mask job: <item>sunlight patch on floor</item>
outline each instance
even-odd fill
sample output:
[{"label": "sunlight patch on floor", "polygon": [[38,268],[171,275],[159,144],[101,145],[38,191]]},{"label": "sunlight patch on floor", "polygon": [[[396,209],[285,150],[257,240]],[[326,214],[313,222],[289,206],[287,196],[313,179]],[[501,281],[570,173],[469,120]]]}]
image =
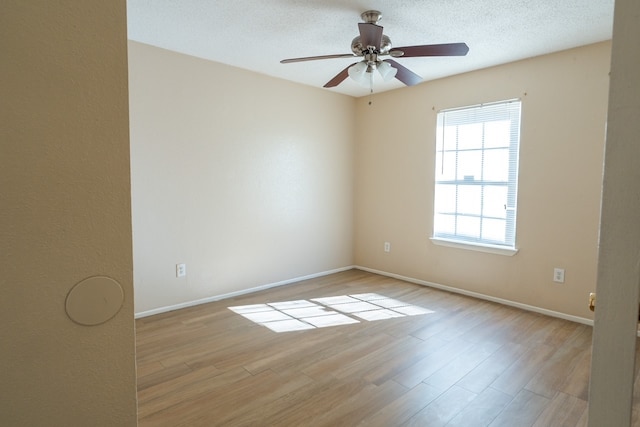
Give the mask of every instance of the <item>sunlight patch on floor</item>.
[{"label": "sunlight patch on floor", "polygon": [[318,328],[358,323],[362,320],[367,321],[374,321],[409,316],[413,316],[434,313],[434,311],[375,293],[358,294],[316,298],[309,300],[298,300],[228,307],[232,311],[256,323],[264,326],[275,332],[284,332]]}]

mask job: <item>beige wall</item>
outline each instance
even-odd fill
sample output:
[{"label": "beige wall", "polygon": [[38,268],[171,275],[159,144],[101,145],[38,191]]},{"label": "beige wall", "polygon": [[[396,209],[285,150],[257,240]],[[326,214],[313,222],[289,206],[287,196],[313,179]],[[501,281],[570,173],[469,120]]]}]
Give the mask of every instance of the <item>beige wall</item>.
[{"label": "beige wall", "polygon": [[[134,271],[137,313],[143,313],[352,265],[353,175],[353,148],[355,113],[355,99],[323,90],[299,85],[130,41],[129,45]],[[176,263],[186,263],[188,276],[176,279],[175,268]]]},{"label": "beige wall", "polygon": [[[592,318],[587,306],[588,293],[595,290],[600,198],[610,55],[610,43],[602,43],[426,83],[416,87],[376,95],[370,107],[366,98],[359,99],[357,105],[355,246],[355,261],[357,265],[584,318]],[[429,239],[432,229],[434,157],[436,114],[441,109],[511,98],[522,98],[522,118],[517,233],[518,254],[512,257],[432,245]],[[566,268],[565,284],[557,284],[552,281],[553,267]],[[384,241],[392,242],[391,253],[383,253]]]},{"label": "beige wall", "polygon": [[[431,82],[416,87],[375,95],[373,104],[368,106],[368,98],[352,99],[130,41],[130,89],[136,313],[147,312],[343,267],[353,264],[588,319],[592,317],[584,301],[595,286],[603,144],[607,101],[610,43],[602,43]],[[437,246],[430,243],[435,117],[439,109],[512,98],[523,98],[517,244],[521,251],[512,257]],[[566,268],[565,284],[556,284],[551,279],[554,267]],[[187,263],[187,278],[175,278],[175,263]],[[382,249],[384,240],[392,243],[392,251],[386,255]]]},{"label": "beige wall", "polygon": [[[0,175],[0,347],[0,424],[10,426],[136,426],[135,352],[134,338],[127,93],[126,3],[122,1],[94,2],[60,1],[3,1],[0,25],[1,78]],[[107,275],[118,281],[124,289],[124,305],[110,322],[90,327],[73,323],[65,313],[65,298],[75,283],[94,275]]]}]

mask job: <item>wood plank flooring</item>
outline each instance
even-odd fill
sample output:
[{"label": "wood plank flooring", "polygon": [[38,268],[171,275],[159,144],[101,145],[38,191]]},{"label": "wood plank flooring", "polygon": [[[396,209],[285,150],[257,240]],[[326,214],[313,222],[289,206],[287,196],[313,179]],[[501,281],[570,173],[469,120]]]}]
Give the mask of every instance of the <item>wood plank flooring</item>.
[{"label": "wood plank flooring", "polygon": [[[357,270],[353,270],[278,288],[137,320],[137,343],[139,426],[453,426],[536,426],[586,426],[591,337],[591,327],[441,291]],[[360,323],[277,333],[234,312],[227,307],[366,293],[375,293],[431,310],[428,314],[369,321],[347,314]],[[640,425],[640,398],[634,400],[634,425]]]}]

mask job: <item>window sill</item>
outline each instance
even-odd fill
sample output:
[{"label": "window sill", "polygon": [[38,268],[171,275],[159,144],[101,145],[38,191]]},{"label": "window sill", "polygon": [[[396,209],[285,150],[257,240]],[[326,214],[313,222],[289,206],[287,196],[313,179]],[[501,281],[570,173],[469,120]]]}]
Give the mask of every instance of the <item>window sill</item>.
[{"label": "window sill", "polygon": [[518,253],[518,249],[513,249],[496,246],[467,243],[447,239],[431,237],[430,239],[433,244],[437,245],[482,252],[495,254],[509,256],[513,256]]}]

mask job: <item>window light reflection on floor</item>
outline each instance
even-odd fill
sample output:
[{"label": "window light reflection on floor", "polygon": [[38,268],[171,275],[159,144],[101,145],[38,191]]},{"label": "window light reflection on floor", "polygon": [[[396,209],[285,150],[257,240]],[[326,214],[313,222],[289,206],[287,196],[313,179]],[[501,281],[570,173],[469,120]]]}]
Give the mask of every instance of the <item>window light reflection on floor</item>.
[{"label": "window light reflection on floor", "polygon": [[299,300],[228,307],[232,311],[256,323],[264,326],[276,332],[286,332],[357,323],[361,320],[372,321],[401,317],[429,314],[434,311],[375,293],[358,294],[316,298],[309,300]]}]

